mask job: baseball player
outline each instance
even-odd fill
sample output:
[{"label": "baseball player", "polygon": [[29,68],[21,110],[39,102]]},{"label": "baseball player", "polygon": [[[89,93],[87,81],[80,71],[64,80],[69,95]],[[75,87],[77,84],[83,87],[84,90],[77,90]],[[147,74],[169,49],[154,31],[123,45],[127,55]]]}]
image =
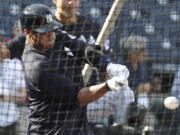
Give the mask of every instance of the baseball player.
[{"label": "baseball player", "polygon": [[[125,66],[121,65],[122,72],[120,76],[116,77],[116,76],[100,84],[87,87],[83,87],[83,80],[80,74],[81,70],[75,67],[82,63],[82,59],[90,64],[95,66],[101,70],[112,62],[94,47],[61,30],[62,24],[54,20],[49,7],[42,4],[33,4],[26,7],[22,12],[21,21],[22,27],[26,37],[26,43],[22,58],[26,75],[26,79],[28,90],[29,107],[30,111],[28,131],[28,135],[93,135],[93,134],[88,125],[86,114],[86,105],[91,102],[95,101],[109,91],[114,90],[120,90],[127,86],[127,80],[129,75],[129,71]],[[64,47],[68,47],[72,51],[68,53],[64,49]]]}]

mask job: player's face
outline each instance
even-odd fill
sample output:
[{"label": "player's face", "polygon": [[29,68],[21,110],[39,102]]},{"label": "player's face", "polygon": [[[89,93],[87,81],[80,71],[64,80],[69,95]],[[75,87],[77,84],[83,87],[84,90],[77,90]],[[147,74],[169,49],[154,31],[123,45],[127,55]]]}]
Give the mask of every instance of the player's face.
[{"label": "player's face", "polygon": [[53,48],[55,41],[56,37],[55,32],[46,32],[48,33],[38,34],[37,35],[39,39],[38,42],[39,42],[39,46],[40,45],[45,49]]},{"label": "player's face", "polygon": [[75,15],[76,15],[78,9],[80,4],[80,1],[78,0],[53,0],[53,2],[56,6],[56,8],[59,14],[61,14],[66,17],[71,17]]},{"label": "player's face", "polygon": [[36,45],[38,45],[41,50],[46,50],[50,48],[53,48],[55,42],[56,36],[55,32],[47,32],[42,34],[38,33],[32,32],[29,37],[30,37],[31,44]]}]

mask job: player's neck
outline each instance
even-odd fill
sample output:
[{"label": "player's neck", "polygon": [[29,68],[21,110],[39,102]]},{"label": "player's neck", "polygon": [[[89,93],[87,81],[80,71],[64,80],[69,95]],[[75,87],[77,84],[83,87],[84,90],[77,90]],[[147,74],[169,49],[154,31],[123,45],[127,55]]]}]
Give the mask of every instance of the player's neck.
[{"label": "player's neck", "polygon": [[61,22],[65,24],[75,24],[77,21],[77,15],[72,15],[74,16],[67,17],[62,14],[57,14],[56,12],[56,19],[60,22]]}]

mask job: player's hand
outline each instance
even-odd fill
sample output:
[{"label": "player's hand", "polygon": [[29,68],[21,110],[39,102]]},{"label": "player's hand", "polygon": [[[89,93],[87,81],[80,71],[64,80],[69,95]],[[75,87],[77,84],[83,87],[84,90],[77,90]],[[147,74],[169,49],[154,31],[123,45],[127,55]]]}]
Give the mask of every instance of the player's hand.
[{"label": "player's hand", "polygon": [[109,64],[108,64],[106,69],[107,73],[111,76],[109,77],[119,77],[124,79],[128,79],[129,75],[129,71],[125,65],[111,63]]},{"label": "player's hand", "polygon": [[112,77],[112,78],[106,81],[108,87],[110,91],[114,91],[112,90],[118,91],[122,90],[128,87],[128,80],[124,77]]}]

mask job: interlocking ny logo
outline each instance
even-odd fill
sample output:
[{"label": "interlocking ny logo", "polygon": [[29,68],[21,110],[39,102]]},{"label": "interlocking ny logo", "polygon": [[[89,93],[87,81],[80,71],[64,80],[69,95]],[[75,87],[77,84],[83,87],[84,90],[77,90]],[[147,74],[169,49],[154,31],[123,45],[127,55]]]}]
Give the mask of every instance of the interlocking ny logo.
[{"label": "interlocking ny logo", "polygon": [[53,19],[53,16],[51,14],[47,14],[49,15],[46,15],[47,23],[51,23]]}]

